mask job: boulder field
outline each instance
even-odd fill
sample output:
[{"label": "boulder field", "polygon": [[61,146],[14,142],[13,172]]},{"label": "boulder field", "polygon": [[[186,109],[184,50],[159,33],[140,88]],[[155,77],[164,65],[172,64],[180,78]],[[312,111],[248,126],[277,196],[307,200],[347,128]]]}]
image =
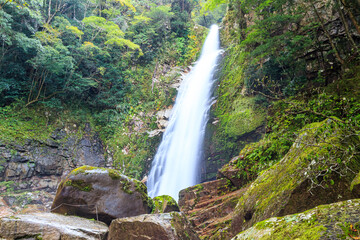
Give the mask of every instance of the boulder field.
[{"label": "boulder field", "polygon": [[175,200],[168,196],[160,196],[153,199],[148,197],[145,184],[122,174],[117,170],[87,166],[83,166],[74,170],[66,176],[59,185],[55,199],[52,206],[52,213],[39,212],[35,213],[17,214],[11,216],[0,218],[0,239],[41,239],[56,240],[65,239],[69,240],[90,239],[112,240],[151,239],[168,239],[177,240],[184,239],[195,240],[199,238],[184,214],[178,212],[179,208]]},{"label": "boulder field", "polygon": [[[358,147],[360,142],[359,137],[348,132],[346,127],[333,117],[321,122],[309,124],[302,129],[294,143],[284,158],[260,174],[253,182],[242,186],[240,181],[231,178],[238,178],[238,174],[230,174],[236,171],[236,167],[232,162],[229,168],[224,167],[218,176],[222,178],[212,182],[207,182],[181,191],[179,202],[180,208],[194,225],[197,232],[203,239],[229,239],[250,228],[257,223],[269,218],[285,216],[303,212],[324,204],[330,204],[360,197],[359,186],[359,175],[355,175],[360,171],[357,145]],[[359,212],[360,206],[354,202],[351,207]],[[296,237],[300,239],[307,239],[305,233]],[[342,228],[335,228],[339,235],[343,233]],[[339,218],[339,223],[345,224],[347,220]],[[358,223],[360,219],[353,218],[352,224]],[[288,239],[287,235],[281,235],[278,239]],[[254,239],[251,237],[238,239]],[[322,239],[316,237],[312,239]]]}]

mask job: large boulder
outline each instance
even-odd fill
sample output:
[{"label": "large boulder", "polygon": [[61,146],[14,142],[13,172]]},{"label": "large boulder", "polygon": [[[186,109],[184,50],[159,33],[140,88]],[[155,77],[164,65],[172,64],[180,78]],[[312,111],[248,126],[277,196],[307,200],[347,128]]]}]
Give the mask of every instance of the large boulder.
[{"label": "large boulder", "polygon": [[351,192],[350,187],[355,175],[360,169],[358,156],[355,154],[358,149],[360,144],[359,137],[355,134],[350,133],[348,127],[336,118],[325,120],[319,123],[308,124],[299,135],[292,147],[282,160],[267,170],[262,172],[239,200],[235,210],[235,214],[231,224],[231,234],[234,235],[250,227],[258,222],[271,217],[280,216],[297,213],[310,209],[322,204],[327,204],[360,197],[360,191],[354,187]]},{"label": "large boulder", "polygon": [[72,171],[59,185],[52,207],[52,212],[70,215],[75,215],[90,218],[98,219],[108,224],[110,224],[113,219],[140,215],[150,213],[152,209],[152,200],[148,197],[146,186],[141,182],[121,174],[119,171],[111,169],[83,166]]},{"label": "large boulder", "polygon": [[45,213],[32,213],[34,214],[20,215],[0,218],[0,239],[35,239],[58,240],[62,239],[71,240],[97,240],[106,239],[108,228],[104,223],[72,216],[64,216],[59,214]]},{"label": "large boulder", "polygon": [[108,239],[111,240],[146,240],[150,239],[163,240],[198,240],[199,238],[192,229],[190,225],[185,216],[181,213],[175,212],[170,213],[154,214],[149,214],[132,217],[113,220],[110,226]]},{"label": "large boulder", "polygon": [[302,213],[287,216],[279,218],[271,218],[261,222],[257,223],[252,227],[234,237],[233,240],[241,240],[250,239],[254,240],[281,239],[311,239],[315,240],[320,239],[358,239],[359,235],[358,231],[360,230],[359,221],[360,199],[355,199],[336,203],[328,205],[322,205]]}]

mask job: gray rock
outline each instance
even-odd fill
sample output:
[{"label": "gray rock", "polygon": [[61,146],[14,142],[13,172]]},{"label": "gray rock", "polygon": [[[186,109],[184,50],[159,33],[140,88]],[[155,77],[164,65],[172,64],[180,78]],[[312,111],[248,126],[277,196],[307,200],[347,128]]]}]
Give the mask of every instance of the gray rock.
[{"label": "gray rock", "polygon": [[21,215],[17,215],[9,217],[4,217],[0,219],[0,238],[11,239],[37,239],[58,240],[62,239],[73,240],[93,240],[106,239],[108,229],[106,225],[100,222],[90,220],[72,216],[64,216],[59,214],[47,213],[31,213],[33,214]]},{"label": "gray rock", "polygon": [[134,217],[123,218],[119,219],[113,220],[110,226],[108,240],[146,240],[150,239],[163,240],[186,240],[184,239],[193,240],[198,240],[199,238],[196,234],[192,229],[190,224],[182,213],[172,212],[173,213],[151,214],[147,214]]},{"label": "gray rock", "polygon": [[86,166],[74,170],[60,183],[52,208],[52,212],[70,215],[74,215],[98,219],[108,224],[115,218],[127,217],[150,213],[152,209],[152,200],[148,197],[146,185],[141,182],[127,177],[116,170],[103,168],[99,168]]}]

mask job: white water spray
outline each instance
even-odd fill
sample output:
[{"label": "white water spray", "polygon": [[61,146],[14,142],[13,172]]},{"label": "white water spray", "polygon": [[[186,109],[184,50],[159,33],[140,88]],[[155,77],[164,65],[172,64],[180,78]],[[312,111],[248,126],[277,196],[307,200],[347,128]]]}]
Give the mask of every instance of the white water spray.
[{"label": "white water spray", "polygon": [[219,45],[219,30],[217,26],[213,24],[205,41],[200,58],[192,70],[183,81],[179,90],[172,113],[170,117],[168,126],[165,131],[164,135],[154,159],[150,173],[148,178],[147,185],[150,197],[162,195],[169,195],[178,201],[178,194],[180,190],[199,183],[199,165],[201,161],[201,151],[203,143],[208,114],[211,103],[211,98],[213,87],[215,81],[213,77],[218,57],[220,53]]}]

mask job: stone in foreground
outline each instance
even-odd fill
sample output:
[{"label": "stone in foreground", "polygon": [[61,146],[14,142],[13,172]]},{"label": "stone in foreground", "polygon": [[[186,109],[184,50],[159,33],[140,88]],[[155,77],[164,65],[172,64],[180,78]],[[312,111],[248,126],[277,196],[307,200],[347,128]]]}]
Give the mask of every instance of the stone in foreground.
[{"label": "stone in foreground", "polygon": [[152,200],[148,197],[146,186],[141,182],[123,175],[118,171],[111,169],[84,166],[72,171],[59,185],[55,199],[52,206],[52,212],[69,215],[74,215],[87,218],[98,219],[109,225],[113,219],[140,215],[149,213],[151,212]]},{"label": "stone in foreground", "polygon": [[73,216],[64,216],[59,214],[47,213],[33,213],[35,214],[17,215],[9,217],[0,218],[0,239],[35,239],[58,240],[62,239],[71,240],[105,240],[109,228],[104,223],[81,218]]},{"label": "stone in foreground", "polygon": [[110,226],[108,239],[111,240],[146,240],[150,239],[163,240],[198,240],[199,238],[192,229],[189,223],[183,214],[176,212],[171,213],[153,214],[147,214],[134,217],[125,218],[113,220]]},{"label": "stone in foreground", "polygon": [[271,239],[275,240],[292,239],[311,239],[315,240],[322,239],[358,239],[359,235],[358,231],[360,230],[359,223],[360,199],[355,199],[327,205],[322,205],[302,213],[287,216],[279,218],[271,218],[256,224],[252,227],[234,237],[233,240],[240,240],[251,239],[255,240],[259,239],[264,240]]},{"label": "stone in foreground", "polygon": [[360,142],[358,137],[351,134],[347,131],[346,125],[341,124],[337,119],[333,118],[317,123],[306,125],[285,157],[279,162],[260,174],[256,180],[252,183],[244,194],[239,200],[234,212],[234,216],[231,223],[231,236],[237,234],[251,227],[256,223],[272,217],[280,217],[305,211],[323,204],[329,204],[350,199],[355,199],[360,197],[360,190],[355,187],[351,190],[351,185],[356,173],[360,171],[359,162],[359,157],[351,151],[357,147]]}]

